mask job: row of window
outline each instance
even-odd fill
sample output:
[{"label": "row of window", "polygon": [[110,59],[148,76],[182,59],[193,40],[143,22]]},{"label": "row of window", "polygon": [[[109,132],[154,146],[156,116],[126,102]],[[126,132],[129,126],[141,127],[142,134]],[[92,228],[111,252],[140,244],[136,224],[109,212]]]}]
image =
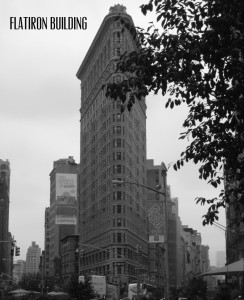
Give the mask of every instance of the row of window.
[{"label": "row of window", "polygon": [[[100,129],[100,124],[103,131],[111,124],[111,121],[116,122],[124,122],[127,118],[127,123],[130,130],[133,126],[136,130],[136,132],[140,132],[140,118],[143,124],[145,120],[145,115],[138,117],[137,111],[135,109],[133,113],[125,114],[127,113],[121,114],[120,109],[121,111],[121,101],[108,100],[102,93],[100,96],[93,100],[93,103],[88,110],[83,112],[81,118],[81,127],[84,133],[89,134],[94,132]],[[117,82],[122,82],[122,77],[118,74],[113,76],[113,80]],[[99,105],[96,103],[104,103],[106,102],[105,106]],[[118,113],[115,113],[116,109]],[[112,110],[114,113],[112,115]],[[104,98],[104,101],[101,100]],[[91,108],[96,107],[93,109]]]},{"label": "row of window", "polygon": [[[99,198],[101,197],[101,195],[106,193],[111,190],[113,184],[111,180],[107,180],[103,182],[105,183],[100,182],[100,185],[98,179],[93,180],[93,178],[89,179],[90,184],[86,186],[87,180],[82,180],[81,191],[80,190],[81,195],[81,199],[82,198],[84,202],[87,196],[91,197],[94,201]],[[134,194],[137,200],[139,197],[138,190],[136,189],[134,185],[129,185],[127,190],[131,192],[131,194]],[[120,191],[116,192],[114,190],[113,196],[113,200],[122,200],[126,198],[121,194],[121,192]],[[137,177],[133,176],[132,175],[131,170],[128,174],[131,179],[131,181],[140,182],[139,178],[139,174]],[[104,180],[104,177],[109,177],[107,178],[111,179],[110,168],[109,170],[108,168],[109,174],[105,174],[105,172],[101,173],[100,180]],[[145,189],[140,187],[141,192],[144,196],[145,192]],[[121,173],[117,174],[116,172],[113,178],[120,178],[115,175],[121,175]],[[115,168],[115,169],[120,171],[121,167],[121,165],[119,165],[119,169]],[[117,186],[113,186],[117,189],[120,185],[115,185]],[[144,185],[144,177],[142,177],[142,181]],[[106,196],[110,198],[110,193]],[[122,172],[123,170],[125,168],[122,168]],[[118,165],[114,166],[117,167]],[[133,193],[136,192],[135,194]]]},{"label": "row of window", "polygon": [[145,153],[144,154],[145,149],[145,145],[143,144],[137,144],[127,141],[123,139],[114,139],[111,143],[109,142],[106,144],[104,146],[102,142],[101,145],[96,144],[92,147],[83,146],[81,150],[83,158],[82,163],[86,163],[90,160],[95,159],[96,155],[98,160],[99,157],[99,160],[104,159],[104,155],[105,156],[111,152],[112,148],[126,148],[128,154],[132,155],[130,156],[138,157],[137,161],[139,162],[139,155],[141,155],[143,161],[144,161]]},{"label": "row of window", "polygon": [[101,251],[97,253],[93,254],[85,253],[83,257],[80,258],[80,263],[81,265],[92,264],[102,262],[105,260],[112,259],[121,259],[126,258],[134,261],[137,256],[137,254],[135,250],[127,249],[128,248],[115,247],[117,248],[112,248],[112,251],[108,250],[109,251]]},{"label": "row of window", "polygon": [[89,73],[87,77],[82,85],[82,98],[85,100],[93,87],[94,82],[96,82],[105,67],[106,63],[110,60],[110,53],[111,51],[110,40],[108,40],[106,45],[104,47],[100,54],[99,54],[97,59],[93,65],[92,69]]},{"label": "row of window", "polygon": [[[83,168],[87,165],[93,166],[97,165],[99,161],[103,161],[101,167],[104,168],[111,164],[111,160],[115,161],[116,159],[116,155],[114,151],[112,155],[111,153],[111,149],[112,150],[109,143],[105,145],[101,147],[100,147],[95,146],[90,149],[90,158],[88,155],[84,157],[81,161],[81,168]],[[127,152],[127,156],[130,162],[130,166],[132,166],[133,161],[132,157],[134,157],[134,162],[135,160],[138,165],[140,162],[140,157],[143,163],[144,161],[145,163],[145,156],[144,152],[140,153],[139,150],[145,147],[139,147],[139,145],[136,145],[136,147],[132,147],[131,143],[127,143],[127,149],[126,146],[126,141],[123,139],[113,139],[112,144],[113,148],[123,148],[128,151]],[[100,148],[101,152],[98,154],[96,154],[96,149],[97,149]],[[124,160],[125,156],[125,154],[123,154],[123,159],[121,158],[117,158],[120,160]],[[104,157],[107,153],[110,154],[105,157]],[[113,155],[113,157],[110,156]],[[120,153],[122,152],[117,152]]]},{"label": "row of window", "polygon": [[[91,134],[91,142],[93,143],[98,140],[101,136],[103,137],[102,141],[104,141],[105,136],[107,138],[105,139],[110,139],[110,130],[112,123],[111,125],[110,112],[108,117],[107,115],[106,117],[106,111],[105,109],[103,114],[106,119],[106,120],[102,122],[102,125],[98,132],[94,132],[98,130],[97,125],[101,122],[97,122],[97,117],[92,121],[91,121],[87,123],[91,125],[90,126],[86,125],[83,129],[81,135],[82,139],[81,140],[81,146],[85,147],[90,141],[89,137]],[[145,141],[145,135],[146,137],[145,131],[140,129],[139,124],[140,123],[138,119],[134,117],[133,116],[134,121],[134,125],[136,130],[134,131],[134,135],[132,138],[132,134],[129,130],[128,133],[129,139],[130,141],[135,140],[139,142],[139,135],[141,135],[142,141]],[[125,122],[125,118],[126,118],[126,122],[128,122],[128,129],[132,128],[132,123],[129,117],[128,121],[127,119],[127,115],[119,113],[113,114],[112,117],[113,122],[117,123],[118,122]],[[125,134],[125,128],[119,125],[115,126],[113,126],[112,132],[117,135],[121,134]],[[103,134],[106,130],[109,126],[109,130],[105,133],[107,134]],[[111,107],[111,105],[107,105],[107,109]],[[113,105],[116,105],[116,102],[114,103],[113,101]],[[120,105],[119,101],[118,103],[117,101],[117,105]],[[87,120],[88,119],[86,114],[85,116]],[[133,114],[129,114],[130,117]]]},{"label": "row of window", "polygon": [[[129,264],[125,264],[125,266],[121,267],[121,266],[115,263],[112,268],[112,270],[110,270],[110,266],[108,265],[94,268],[90,269],[84,269],[84,267],[90,265],[88,258],[82,261],[80,265],[82,269],[82,273],[87,274],[94,272],[97,274],[104,276],[108,276],[113,274],[125,274],[127,275],[136,277],[137,275],[137,268],[133,265]],[[116,268],[116,272],[115,270]]]}]

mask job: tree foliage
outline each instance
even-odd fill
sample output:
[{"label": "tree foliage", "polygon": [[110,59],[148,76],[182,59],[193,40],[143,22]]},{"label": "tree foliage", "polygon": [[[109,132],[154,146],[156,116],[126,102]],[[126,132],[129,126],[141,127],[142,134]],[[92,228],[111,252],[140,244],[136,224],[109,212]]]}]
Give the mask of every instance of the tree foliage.
[{"label": "tree foliage", "polygon": [[180,289],[179,294],[180,295],[183,297],[190,297],[190,299],[199,299],[199,297],[202,299],[206,299],[207,286],[207,282],[201,277],[195,277],[191,278],[185,287]]},{"label": "tree foliage", "polygon": [[20,282],[19,281],[19,286],[23,289],[33,291],[39,291],[40,293],[40,289],[41,277],[40,273],[28,273],[24,274]]},{"label": "tree foliage", "polygon": [[234,197],[237,211],[244,202],[244,135],[243,64],[243,0],[194,0],[151,0],[146,4],[141,6],[141,11],[145,15],[150,11],[155,11],[157,20],[156,25],[151,22],[147,29],[136,28],[120,17],[124,30],[130,33],[134,38],[137,44],[137,49],[129,53],[125,52],[117,61],[117,72],[123,74],[123,81],[116,83],[105,83],[106,96],[121,101],[121,112],[125,109],[131,110],[135,102],[141,100],[151,92],[156,94],[161,92],[166,100],[166,108],[172,108],[183,104],[188,106],[189,112],[183,124],[185,131],[181,133],[180,139],[188,139],[189,143],[177,162],[173,166],[175,170],[179,169],[187,162],[192,161],[199,166],[199,178],[206,180],[214,187],[220,186],[225,178],[230,187],[222,191],[218,198],[208,199],[204,197],[196,198],[197,202],[209,204],[208,210],[204,217],[203,224],[211,224],[218,219],[218,212],[220,207],[224,207]]},{"label": "tree foliage", "polygon": [[92,299],[96,298],[97,295],[95,291],[94,290],[91,279],[89,276],[85,276],[85,281],[79,283],[78,280],[78,276],[73,276],[71,280],[67,289],[69,295],[78,300],[85,300]]}]

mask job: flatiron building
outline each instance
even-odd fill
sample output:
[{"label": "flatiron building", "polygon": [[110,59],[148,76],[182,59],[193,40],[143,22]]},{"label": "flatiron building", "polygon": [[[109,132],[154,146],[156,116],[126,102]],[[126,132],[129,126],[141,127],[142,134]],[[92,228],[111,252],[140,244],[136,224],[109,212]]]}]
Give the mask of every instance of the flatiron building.
[{"label": "flatiron building", "polygon": [[[121,81],[123,74],[114,72],[116,68],[115,61],[124,51],[131,51],[136,49],[136,44],[132,36],[127,30],[123,30],[118,15],[133,24],[132,18],[128,15],[124,6],[118,4],[110,8],[109,13],[104,19],[91,45],[80,66],[76,75],[80,81],[81,93],[80,124],[80,168],[79,191],[79,214],[80,250],[82,254],[79,264],[79,274],[88,274],[106,275],[110,282],[118,277],[122,280],[129,282],[135,280],[137,273],[148,273],[148,232],[146,198],[146,190],[134,183],[146,184],[146,106],[145,101],[138,101],[134,106],[131,112],[126,111],[121,114],[121,103],[105,97],[105,92],[102,87],[106,82]],[[121,184],[113,184],[114,179],[128,182]]]}]

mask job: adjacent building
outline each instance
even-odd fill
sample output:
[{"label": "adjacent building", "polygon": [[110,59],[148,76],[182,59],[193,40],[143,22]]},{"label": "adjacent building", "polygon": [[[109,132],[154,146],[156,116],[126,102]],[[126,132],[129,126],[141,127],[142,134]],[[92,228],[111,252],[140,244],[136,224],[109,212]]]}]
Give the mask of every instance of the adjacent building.
[{"label": "adjacent building", "polygon": [[201,268],[201,272],[204,273],[210,271],[210,267],[209,250],[209,246],[207,245],[201,245],[201,264],[202,264]]},{"label": "adjacent building", "polygon": [[76,233],[77,229],[77,181],[79,169],[79,166],[71,156],[70,157],[58,160],[53,162],[53,169],[50,174],[50,207],[46,208],[45,213],[45,251],[43,254],[44,263],[42,269],[42,275],[44,278],[48,276],[61,278],[61,240],[68,235]]},{"label": "adjacent building", "polygon": [[170,195],[170,199],[168,207],[168,239],[169,259],[168,257],[169,265],[169,282],[171,293],[175,294],[180,287],[185,275],[185,269],[183,265],[185,262],[185,258],[182,253],[181,242],[181,231],[182,225],[179,217],[178,206],[178,198],[172,198]]},{"label": "adjacent building", "polygon": [[184,235],[185,235],[186,249],[186,280],[188,281],[192,279],[195,275],[199,275],[201,273],[202,269],[201,270],[202,265],[201,258],[201,234],[197,232],[197,231],[193,229],[188,227],[187,225],[183,225]]},{"label": "adjacent building", "polygon": [[225,266],[226,262],[226,252],[224,251],[216,251],[216,267],[219,268]]},{"label": "adjacent building", "polygon": [[169,203],[169,197],[167,197],[167,168],[163,162],[159,165],[154,165],[154,161],[151,159],[147,161],[147,180],[146,184],[149,188],[156,189],[161,193],[155,193],[155,191],[147,190],[147,197],[149,228],[149,275],[150,283],[159,287],[163,290],[169,289],[169,268],[168,263],[170,255],[170,249],[168,248],[169,242],[168,214],[167,214]]},{"label": "adjacent building", "polygon": [[26,257],[26,272],[27,274],[32,273],[37,273],[39,272],[39,268],[41,252],[41,248],[33,241],[31,245],[31,246],[28,247]]},{"label": "adjacent building", "polygon": [[10,200],[9,196],[10,186],[10,164],[8,160],[4,160],[0,159],[0,273],[3,273],[12,276],[12,265],[13,259],[11,256],[12,238],[9,232],[9,206]]},{"label": "adjacent building", "polygon": [[50,256],[49,252],[50,242],[50,229],[49,231],[50,225],[50,207],[47,207],[45,210],[45,215],[44,232],[44,236],[45,234],[44,241],[44,251],[42,251],[41,260],[41,270],[42,278],[44,278],[47,276],[49,276],[49,268],[50,262],[49,264]]},{"label": "adjacent building", "polygon": [[22,260],[18,260],[14,263],[13,276],[13,277],[16,283],[19,283],[21,280],[26,271],[26,261]]},{"label": "adjacent building", "polygon": [[[79,274],[93,273],[107,276],[109,283],[119,277],[123,282],[136,280],[138,272],[148,274],[148,233],[147,210],[147,194],[145,189],[135,183],[146,184],[146,106],[143,100],[136,103],[131,112],[127,111],[121,114],[121,103],[107,98],[102,87],[106,81],[112,81],[119,82],[125,75],[115,72],[116,67],[115,60],[125,51],[136,49],[136,44],[130,33],[126,29],[122,30],[122,25],[117,17],[122,17],[133,25],[132,18],[128,15],[124,6],[118,4],[110,8],[109,13],[104,19],[76,75],[81,85],[80,134],[80,172],[79,189],[80,193],[79,210],[80,248],[85,250],[85,255],[79,265]],[[114,179],[126,182],[122,184],[113,184]]]},{"label": "adjacent building", "polygon": [[[172,297],[176,297],[181,289],[195,276],[209,269],[210,264],[209,257],[209,247],[201,244],[201,235],[195,230],[182,225],[179,215],[178,202],[178,198],[171,197],[171,190],[167,183],[167,169],[164,163],[160,165],[155,165],[153,159],[147,160],[147,187],[154,189],[152,191],[148,190],[147,195],[148,209],[149,231],[149,281],[164,290],[164,295],[169,293]],[[159,193],[155,192],[157,189]]]}]

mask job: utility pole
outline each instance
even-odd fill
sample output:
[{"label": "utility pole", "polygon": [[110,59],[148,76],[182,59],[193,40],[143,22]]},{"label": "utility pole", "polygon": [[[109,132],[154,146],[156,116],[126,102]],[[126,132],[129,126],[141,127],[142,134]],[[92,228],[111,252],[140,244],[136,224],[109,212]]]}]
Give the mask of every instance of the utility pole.
[{"label": "utility pole", "polygon": [[168,299],[169,299],[169,273],[168,256],[168,211],[167,200],[167,196],[165,193],[164,197],[165,215],[165,270],[166,268],[165,277],[165,298]]},{"label": "utility pole", "polygon": [[120,295],[121,283],[121,274],[118,281],[118,299],[120,299]]},{"label": "utility pole", "polygon": [[137,263],[137,300],[141,299],[140,298],[140,287],[139,272],[139,245],[136,246]]}]

